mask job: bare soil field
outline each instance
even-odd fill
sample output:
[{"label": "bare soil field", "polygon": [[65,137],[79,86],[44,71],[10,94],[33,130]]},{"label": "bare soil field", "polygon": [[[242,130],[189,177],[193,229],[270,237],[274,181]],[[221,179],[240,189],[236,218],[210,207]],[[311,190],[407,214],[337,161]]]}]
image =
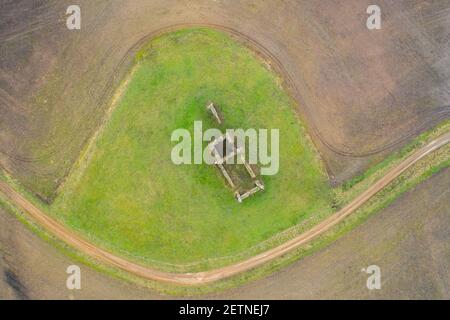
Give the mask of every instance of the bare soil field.
[{"label": "bare soil field", "polygon": [[[224,296],[228,298],[259,299],[431,299],[450,299],[450,293],[450,230],[450,170],[446,169],[397,199],[391,206],[369,219],[366,223],[355,229],[325,249],[294,264],[289,267],[266,278],[229,292]],[[366,286],[368,275],[360,270],[374,264],[381,268],[381,290],[368,290]]]},{"label": "bare soil field", "polygon": [[[402,196],[393,205],[374,216],[368,221],[328,247],[268,277],[234,290],[207,297],[212,299],[225,298],[279,299],[344,298],[427,298],[448,299],[450,295],[449,271],[447,267],[450,262],[450,205],[448,201],[450,186],[450,170],[446,169]],[[74,262],[32,232],[8,213],[0,208],[0,299],[42,299],[46,298],[69,299],[121,298],[136,299],[164,299],[169,297],[113,279],[81,265],[82,273],[82,291],[68,291],[65,286],[66,276],[65,269]],[[382,289],[370,291],[365,286],[367,275],[360,270],[374,263],[381,267]]]},{"label": "bare soil field", "polygon": [[309,130],[327,165],[332,183],[339,183],[362,171],[413,136],[449,116],[450,35],[450,9],[445,1],[380,1],[383,14],[382,30],[368,31],[365,25],[369,0],[333,1],[207,1],[137,0],[118,3],[107,1],[78,1],[82,11],[82,30],[70,31],[65,28],[65,11],[70,1],[23,1],[3,1],[0,7],[0,165],[21,181],[26,187],[45,200],[51,201],[86,142],[101,122],[112,94],[128,69],[136,43],[147,36],[175,25],[190,24],[207,24],[235,30],[267,50],[282,67],[287,83],[298,103],[298,112],[308,125]]},{"label": "bare soil field", "polygon": [[[119,3],[103,0],[78,2],[82,9],[82,31],[68,31],[65,26],[65,11],[71,1],[43,0],[5,0],[0,3],[0,167],[5,169],[28,189],[45,201],[51,202],[86,143],[102,122],[112,96],[129,68],[137,45],[150,36],[177,26],[197,24],[232,30],[270,53],[275,68],[282,72],[288,88],[298,104],[297,108],[326,164],[332,184],[340,183],[361,172],[404,144],[411,138],[449,116],[450,80],[450,8],[446,0],[424,1],[379,1],[383,19],[382,31],[368,31],[365,25],[368,0],[331,1],[214,1],[136,0]],[[449,298],[449,207],[448,196],[450,173],[447,169],[402,197],[396,203],[329,247],[267,278],[212,298],[396,298]],[[114,280],[82,266],[88,285],[76,294],[65,289],[65,268],[72,262],[0,208],[0,298],[164,298],[159,294]],[[370,292],[364,285],[366,277],[360,270],[370,264],[380,264],[383,274],[383,290]],[[61,271],[48,273],[49,269]]]},{"label": "bare soil field", "polygon": [[372,198],[404,172],[427,155],[447,145],[450,140],[450,132],[430,142],[409,156],[389,171],[366,190],[359,195],[340,210],[310,229],[285,242],[278,246],[238,263],[215,269],[201,272],[170,273],[155,269],[147,268],[109,252],[87,241],[57,221],[53,219],[4,182],[0,180],[0,192],[15,205],[32,217],[49,232],[57,236],[60,240],[93,258],[119,268],[137,276],[147,279],[173,283],[179,285],[198,285],[220,280],[245,271],[250,271],[258,266],[282,256],[326,232],[343,220]]}]

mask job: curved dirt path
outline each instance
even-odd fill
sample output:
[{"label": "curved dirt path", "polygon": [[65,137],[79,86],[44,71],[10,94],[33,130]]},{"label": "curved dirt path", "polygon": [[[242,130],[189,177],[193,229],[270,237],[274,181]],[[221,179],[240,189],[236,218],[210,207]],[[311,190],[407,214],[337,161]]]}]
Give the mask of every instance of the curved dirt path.
[{"label": "curved dirt path", "polygon": [[274,248],[238,263],[209,271],[194,273],[172,273],[160,271],[142,266],[108,252],[90,243],[60,223],[51,218],[3,181],[0,181],[0,193],[35,219],[49,232],[80,251],[107,264],[112,265],[133,274],[147,279],[168,282],[180,285],[200,285],[229,277],[256,267],[283,255],[317,237],[337,224],[361,206],[372,197],[388,185],[397,177],[422,158],[450,142],[450,132],[434,140],[408,157],[346,206],[339,211],[304,233]]}]

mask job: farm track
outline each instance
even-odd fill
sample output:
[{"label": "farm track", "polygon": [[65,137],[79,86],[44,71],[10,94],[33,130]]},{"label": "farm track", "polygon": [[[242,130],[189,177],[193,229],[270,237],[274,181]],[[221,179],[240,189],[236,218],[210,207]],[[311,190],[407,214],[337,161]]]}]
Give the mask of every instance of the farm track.
[{"label": "farm track", "polygon": [[21,209],[26,212],[49,232],[69,245],[79,250],[85,254],[102,262],[116,267],[140,277],[147,279],[172,283],[179,285],[200,285],[224,279],[259,266],[283,255],[318,237],[336,225],[359,208],[376,194],[387,186],[396,178],[421,159],[450,142],[450,132],[432,141],[405,159],[370,187],[342,209],[309,230],[298,236],[274,248],[238,263],[209,271],[194,273],[171,273],[147,268],[117,256],[95,246],[47,215],[6,183],[0,180],[0,193]]},{"label": "farm track", "polygon": [[[154,37],[158,36],[165,33],[189,27],[207,27],[212,28],[226,32],[242,40],[254,50],[270,61],[284,81],[288,89],[295,99],[301,104],[303,104],[302,96],[296,86],[295,82],[290,74],[279,59],[260,43],[251,37],[237,30],[222,25],[207,23],[181,23],[160,28],[144,36],[129,48],[117,66],[112,72],[98,102],[98,110],[113,94],[114,90],[110,89],[120,85],[116,80],[123,75],[124,71],[130,64],[133,59],[134,54],[147,42]],[[357,158],[362,158],[372,156],[394,148],[411,138],[425,131],[443,120],[450,118],[450,106],[442,106],[432,114],[427,114],[422,122],[413,129],[407,132],[402,136],[395,139],[383,145],[374,147],[368,151],[362,152],[355,152],[347,150],[342,146],[334,145],[326,139],[317,127],[314,121],[307,121],[309,129],[311,130],[310,134],[317,138],[325,147],[334,153],[341,156]],[[0,149],[0,153],[15,161],[32,163],[42,161],[49,158],[57,152],[56,150],[60,149],[64,146],[52,146],[49,151],[42,155],[33,158],[25,157]]]}]

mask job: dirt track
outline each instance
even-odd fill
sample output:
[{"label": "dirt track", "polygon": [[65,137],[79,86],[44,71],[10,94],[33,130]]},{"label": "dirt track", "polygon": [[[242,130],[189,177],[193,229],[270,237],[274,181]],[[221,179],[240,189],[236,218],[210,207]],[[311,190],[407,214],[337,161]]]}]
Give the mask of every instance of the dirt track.
[{"label": "dirt track", "polygon": [[239,31],[271,52],[282,64],[297,88],[298,112],[304,120],[328,167],[332,181],[343,181],[367,168],[406,140],[450,115],[449,100],[450,28],[447,22],[450,15],[449,1],[378,1],[383,11],[383,29],[370,33],[365,26],[366,10],[370,0],[335,1],[331,0],[315,1],[288,0],[284,1],[137,0],[117,2],[79,0],[83,13],[83,26],[81,32],[69,32],[65,26],[64,11],[71,2],[58,0],[4,0],[0,7],[0,165],[31,191],[50,202],[86,142],[99,125],[115,87],[120,81],[130,62],[129,50],[141,39],[157,30],[175,25],[193,23],[208,25],[213,24]]},{"label": "dirt track", "polygon": [[[233,289],[195,297],[199,299],[378,299],[450,299],[450,202],[450,167],[441,171],[402,195],[389,206],[371,217],[365,222],[338,239],[328,246],[269,275]],[[167,296],[149,288],[115,278],[84,265],[60,251],[53,244],[42,239],[9,212],[0,207],[0,299],[173,299],[186,297]],[[382,272],[382,290],[368,290],[366,286],[367,275],[360,269],[372,264],[380,265]],[[65,285],[67,278],[66,267],[78,263],[82,273],[82,290],[68,290]]]},{"label": "dirt track", "polygon": [[308,231],[279,246],[241,262],[221,268],[204,272],[179,274],[164,272],[144,267],[109,253],[84,240],[79,236],[48,216],[4,182],[0,182],[0,191],[10,200],[35,219],[47,230],[65,242],[86,254],[103,262],[117,267],[138,276],[148,279],[173,283],[181,285],[199,285],[223,279],[254,268],[280,256],[304,244],[327,231],[352,213],[415,163],[430,153],[449,143],[450,143],[450,133],[447,133],[426,145],[404,160],[399,165],[392,169],[382,178],[342,209]]}]

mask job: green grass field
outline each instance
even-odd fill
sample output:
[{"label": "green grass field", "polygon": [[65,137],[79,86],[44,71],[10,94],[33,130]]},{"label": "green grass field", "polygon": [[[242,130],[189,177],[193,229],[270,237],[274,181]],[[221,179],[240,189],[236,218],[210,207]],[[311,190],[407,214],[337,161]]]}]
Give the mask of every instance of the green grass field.
[{"label": "green grass field", "polygon": [[[311,218],[318,213],[331,212],[333,196],[319,158],[296,115],[294,103],[282,88],[280,78],[268,69],[265,63],[249,49],[222,32],[203,28],[195,28],[170,33],[154,39],[137,54],[135,71],[120,101],[95,143],[87,159],[73,171],[50,208],[50,213],[98,245],[121,255],[152,266],[187,264],[239,254],[282,231]],[[214,125],[205,109],[206,101],[213,101],[219,105],[228,126],[235,128],[280,128],[280,169],[278,175],[262,177],[267,189],[239,205],[216,169],[207,165],[174,165],[170,157],[172,148],[176,143],[170,141],[172,131],[178,128],[185,128],[193,132],[193,122],[200,119],[208,126]]]}]

